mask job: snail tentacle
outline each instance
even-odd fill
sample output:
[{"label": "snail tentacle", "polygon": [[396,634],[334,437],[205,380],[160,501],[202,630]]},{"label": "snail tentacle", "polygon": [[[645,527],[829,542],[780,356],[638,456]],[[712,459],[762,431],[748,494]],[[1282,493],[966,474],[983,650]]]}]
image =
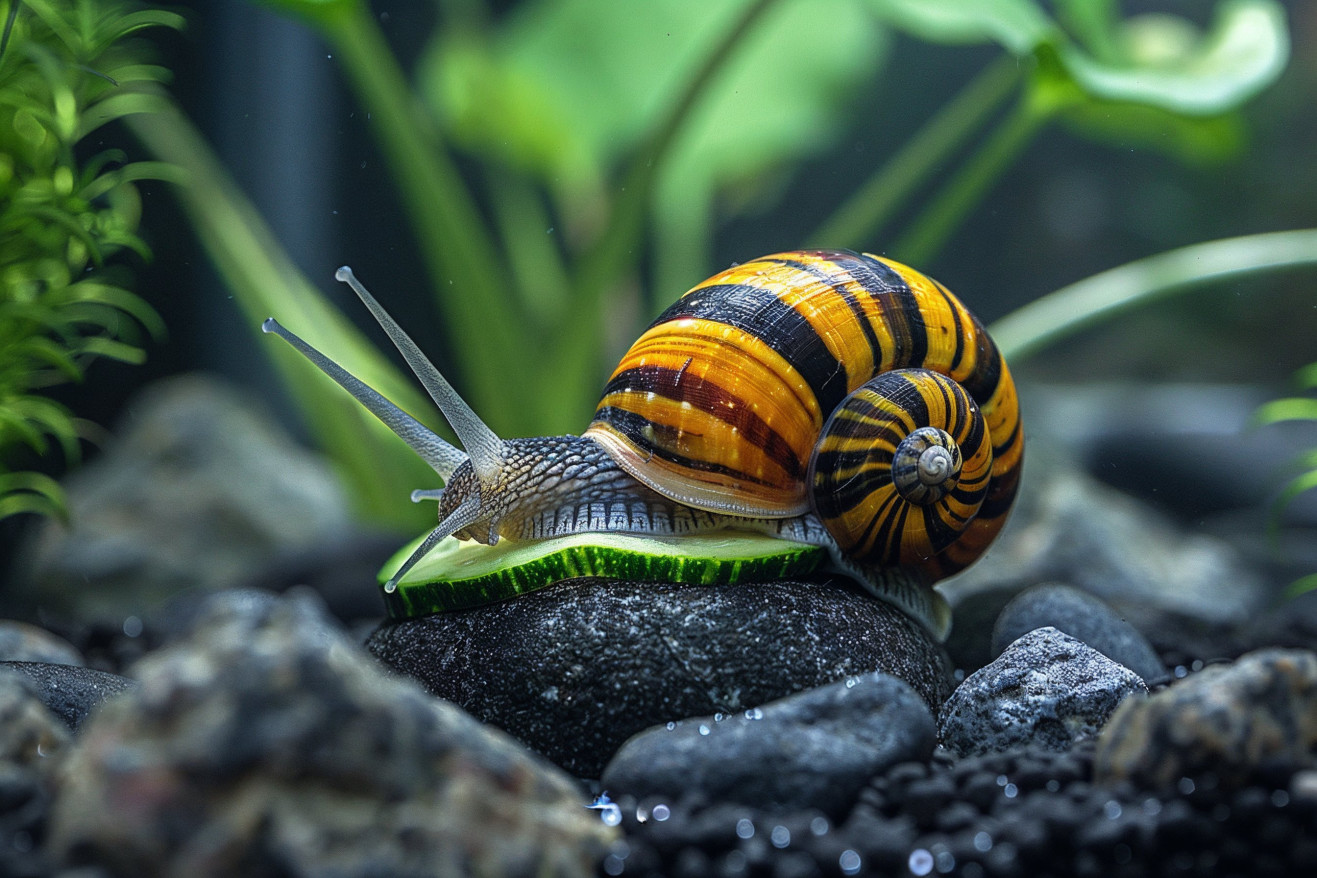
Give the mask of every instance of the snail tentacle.
[{"label": "snail tentacle", "polygon": [[397,582],[442,540],[453,534],[470,526],[481,519],[484,515],[479,496],[474,494],[469,496],[440,522],[385,584],[385,592],[395,591]]},{"label": "snail tentacle", "polygon": [[336,270],[336,279],[349,285],[375,317],[425,388],[459,438],[482,484],[491,484],[496,478],[504,463],[504,442],[479,417],[454,389],[407,334],[382,307],[360,282],[347,265]]},{"label": "snail tentacle", "polygon": [[282,326],[272,317],[262,324],[262,332],[275,334],[301,353],[311,362],[348,392],[410,447],[447,482],[457,467],[467,459],[467,454],[448,443],[389,400],[344,369],[298,336]]}]

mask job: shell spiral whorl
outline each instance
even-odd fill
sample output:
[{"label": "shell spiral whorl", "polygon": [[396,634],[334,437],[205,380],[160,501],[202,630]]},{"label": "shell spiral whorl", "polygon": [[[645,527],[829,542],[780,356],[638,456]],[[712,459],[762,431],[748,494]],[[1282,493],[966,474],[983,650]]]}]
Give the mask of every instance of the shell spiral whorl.
[{"label": "shell spiral whorl", "polygon": [[1002,525],[1016,493],[1023,453],[1017,398],[1007,366],[981,324],[945,287],[911,268],[880,257],[843,251],[791,251],[737,265],[694,287],[658,318],[623,357],[606,388],[587,436],[600,443],[624,470],[658,492],[692,506],[735,515],[777,517],[817,513],[844,555],[860,569],[902,568],[927,585],[960,570],[981,555]]}]

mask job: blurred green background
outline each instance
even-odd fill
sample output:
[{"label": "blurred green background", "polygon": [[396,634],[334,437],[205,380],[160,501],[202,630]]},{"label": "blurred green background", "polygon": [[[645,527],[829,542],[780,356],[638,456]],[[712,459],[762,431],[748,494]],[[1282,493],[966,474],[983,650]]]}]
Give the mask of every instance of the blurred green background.
[{"label": "blurred green background", "polygon": [[[142,32],[171,78],[169,103],[94,132],[83,151],[122,148],[128,158],[165,161],[179,170],[136,183],[149,261],[125,255],[136,292],[158,312],[168,334],[141,342],[145,363],[94,362],[82,382],[50,388],[50,397],[89,422],[112,425],[138,386],[181,371],[211,369],[253,387],[337,460],[363,515],[399,527],[422,527],[433,510],[405,503],[405,489],[436,482],[338,390],[255,329],[270,313],[433,424],[421,398],[333,271],[348,263],[489,423],[504,436],[582,430],[612,362],[651,317],[692,284],[732,262],[802,245],[860,248],[907,261],[944,282],[989,323],[1056,289],[1131,261],[1203,241],[1317,226],[1317,6],[1303,0],[1202,2],[818,0],[408,2],[196,0],[152,5],[181,14],[187,26]],[[1012,362],[1028,403],[1032,386],[1153,387],[1166,383],[1246,384],[1283,397],[1296,370],[1317,359],[1317,268],[1240,276],[1145,305]],[[1101,474],[1192,519],[1203,515],[1203,499],[1176,504],[1136,467]],[[57,475],[65,467],[59,453],[9,463]],[[1259,479],[1281,484],[1283,459],[1257,465]],[[23,523],[3,521],[9,539]]]}]

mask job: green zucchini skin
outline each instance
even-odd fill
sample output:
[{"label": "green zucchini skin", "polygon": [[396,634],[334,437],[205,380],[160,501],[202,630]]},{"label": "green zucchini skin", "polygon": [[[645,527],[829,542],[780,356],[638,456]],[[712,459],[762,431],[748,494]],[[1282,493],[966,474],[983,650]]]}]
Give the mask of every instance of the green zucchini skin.
[{"label": "green zucchini skin", "polygon": [[[539,544],[522,549],[530,558],[500,567],[503,553],[475,544],[463,544],[436,559],[437,563],[416,567],[391,589],[381,588],[389,619],[400,620],[473,608],[516,597],[572,578],[595,577],[644,582],[677,582],[705,585],[771,580],[807,575],[820,567],[827,554],[821,547],[749,534],[672,538],[642,538],[592,534]],[[490,553],[493,570],[462,570],[459,564],[444,565],[444,559],[457,553]],[[397,559],[386,564],[379,577],[388,582]]]}]

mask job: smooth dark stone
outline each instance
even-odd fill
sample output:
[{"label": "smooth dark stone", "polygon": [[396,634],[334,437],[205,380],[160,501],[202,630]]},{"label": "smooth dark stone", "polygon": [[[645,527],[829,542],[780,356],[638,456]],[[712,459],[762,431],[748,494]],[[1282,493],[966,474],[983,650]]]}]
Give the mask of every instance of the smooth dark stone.
[{"label": "smooth dark stone", "polygon": [[660,723],[721,712],[730,714],[849,676],[880,670],[905,680],[934,712],[950,688],[945,652],[921,626],[893,606],[829,583],[783,582],[709,586],[577,580],[490,606],[384,625],[369,638],[367,647],[386,663],[486,721],[500,727],[579,776],[597,777],[610,756],[630,735]]},{"label": "smooth dark stone", "polygon": [[1146,685],[1135,673],[1061,631],[1048,627],[1031,631],[1012,644],[994,661],[965,680],[945,703],[939,720],[941,744],[961,756],[1005,750],[1028,744],[1051,750],[1065,750],[1078,740],[1095,735],[1123,699],[1134,693],[1147,694]]},{"label": "smooth dark stone", "polygon": [[1149,641],[1102,600],[1082,590],[1060,583],[1044,583],[1025,590],[1008,603],[998,617],[993,629],[992,652],[994,657],[1020,637],[1032,630],[1049,626],[1066,633],[1138,674],[1146,682],[1158,681],[1168,673]]},{"label": "smooth dark stone", "polygon": [[739,802],[762,807],[817,808],[835,819],[843,817],[868,779],[896,763],[930,757],[936,742],[935,722],[926,704],[905,681],[878,672],[833,683],[726,717],[705,717],[652,728],[627,740],[605,769],[600,783],[604,788],[638,796],[677,796],[694,791],[719,801]]},{"label": "smooth dark stone", "polygon": [[0,669],[7,669],[22,674],[32,682],[34,691],[49,710],[72,730],[76,732],[92,710],[108,698],[137,687],[134,680],[114,674],[78,666],[37,662],[8,662],[0,662]]}]

